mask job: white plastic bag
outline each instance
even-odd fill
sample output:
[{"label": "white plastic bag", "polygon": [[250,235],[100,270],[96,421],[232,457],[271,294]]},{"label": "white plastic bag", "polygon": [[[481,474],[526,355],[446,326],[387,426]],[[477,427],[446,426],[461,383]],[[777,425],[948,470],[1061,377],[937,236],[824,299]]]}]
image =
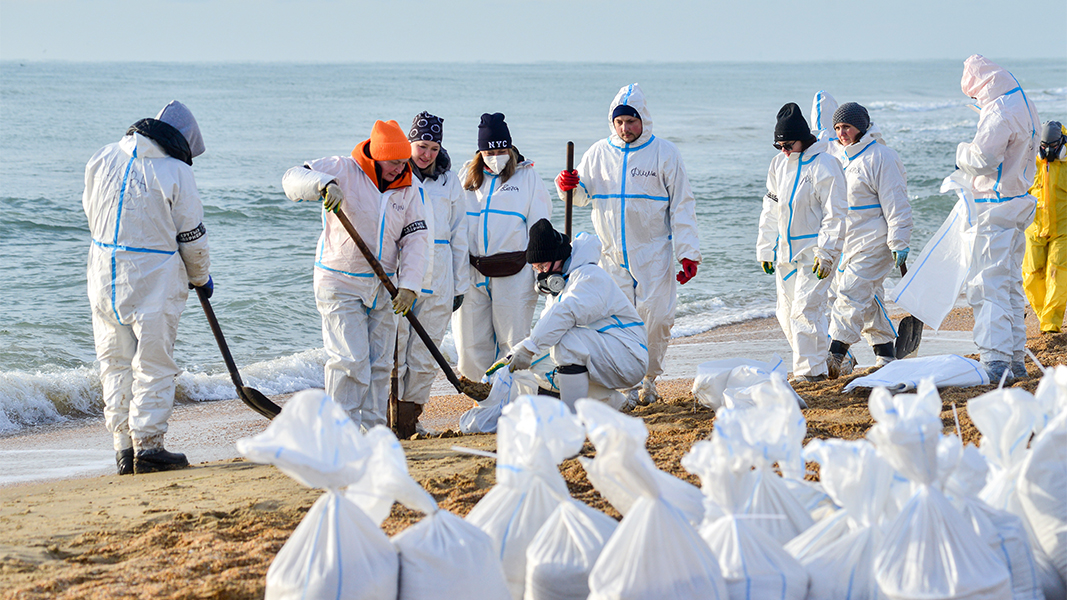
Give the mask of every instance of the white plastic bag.
[{"label": "white plastic bag", "polygon": [[701,404],[715,410],[725,405],[730,408],[726,403],[725,394],[727,390],[740,390],[769,379],[771,373],[778,372],[784,377],[788,375],[788,367],[778,355],[774,355],[771,362],[767,362],[744,358],[731,358],[704,362],[698,365],[692,388],[693,395]]},{"label": "white plastic bag", "polygon": [[610,600],[696,598],[712,600],[727,600],[728,594],[715,556],[690,523],[662,494],[655,469],[642,443],[636,441],[640,436],[622,429],[638,429],[637,419],[620,414],[604,404],[591,400],[578,400],[576,409],[597,451],[594,463],[608,478],[626,489],[638,491],[640,495],[631,507],[601,553],[589,576],[590,600]]},{"label": "white plastic bag", "polygon": [[927,325],[937,330],[956,302],[966,282],[972,259],[976,233],[976,221],[973,208],[973,191],[967,178],[959,170],[942,183],[941,192],[955,191],[959,198],[946,220],[928,242],[907,273],[888,295],[889,299]]},{"label": "white plastic bag", "polygon": [[589,596],[589,574],[607,541],[616,529],[617,523],[614,519],[578,501],[571,499],[563,502],[556,508],[527,548],[525,591],[524,600],[583,600]]},{"label": "white plastic bag", "polygon": [[879,596],[873,568],[875,553],[883,538],[883,520],[889,500],[889,491],[895,471],[876,452],[872,444],[864,440],[853,441],[815,439],[805,449],[805,459],[820,463],[820,478],[824,489],[842,509],[840,513],[794,539],[786,548],[803,564],[811,576],[810,598],[849,598],[853,600],[877,600]]},{"label": "white plastic bag", "polygon": [[513,373],[508,368],[503,368],[496,371],[491,378],[492,386],[488,397],[478,403],[460,416],[459,425],[461,433],[493,433],[497,431],[497,422],[504,407],[523,395],[536,393],[537,385],[534,376],[528,371],[520,371]]},{"label": "white plastic bag", "polygon": [[876,422],[867,435],[877,450],[900,474],[918,484],[917,491],[889,526],[874,563],[875,576],[881,591],[889,600],[938,599],[987,600],[1011,598],[1009,571],[938,488],[943,471],[939,469],[938,454],[942,425],[940,418],[941,400],[932,382],[924,379],[916,396],[904,395],[892,396],[883,388],[877,388],[870,397],[869,409]]},{"label": "white plastic bag", "polygon": [[558,464],[580,451],[585,439],[585,430],[563,402],[550,397],[526,395],[505,407],[498,422],[496,484],[472,509],[465,519],[489,535],[502,562],[510,591],[515,600],[521,600],[525,589],[526,551],[529,544],[560,503],[570,498],[566,484],[558,470]]},{"label": "white plastic bag", "polygon": [[[719,561],[719,566],[731,598],[777,598],[785,600],[803,600],[807,595],[809,583],[808,572],[790,555],[784,551],[780,542],[752,523],[744,513],[749,499],[742,494],[720,494],[723,503],[715,502],[725,514],[720,517],[711,516],[699,527],[699,532]],[[714,437],[712,441],[697,442],[682,460],[683,467],[701,478],[702,488],[706,493],[716,489],[734,488],[741,474],[742,479],[751,472],[746,461],[732,459],[731,450],[721,438]],[[752,485],[736,486],[753,491],[757,487]]]},{"label": "white plastic bag", "polygon": [[1017,491],[1019,503],[1031,526],[1037,541],[1055,566],[1062,579],[1067,580],[1067,412],[1061,412],[1032,442],[1029,454],[1021,468]]},{"label": "white plastic bag", "polygon": [[316,501],[273,560],[267,572],[265,597],[270,600],[325,598],[377,599],[397,597],[398,559],[395,549],[375,523],[357,506],[340,493],[340,488],[361,480],[373,453],[359,430],[344,410],[321,390],[306,390],[295,395],[284,406],[282,411],[261,434],[236,441],[238,451],[249,460],[274,465],[304,485],[326,488],[328,492]]},{"label": "white plastic bag", "polygon": [[968,387],[989,384],[988,374],[978,361],[952,354],[905,359],[893,361],[871,374],[856,378],[845,385],[844,392],[849,392],[859,387],[875,388],[883,387],[895,393],[916,389],[920,381],[931,378],[936,387]]}]

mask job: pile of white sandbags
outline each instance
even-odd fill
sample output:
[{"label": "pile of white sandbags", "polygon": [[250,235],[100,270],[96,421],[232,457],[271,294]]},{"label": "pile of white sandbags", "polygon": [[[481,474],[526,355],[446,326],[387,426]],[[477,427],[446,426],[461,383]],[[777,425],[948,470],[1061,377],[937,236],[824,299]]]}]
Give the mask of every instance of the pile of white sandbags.
[{"label": "pile of white sandbags", "polygon": [[[943,434],[942,403],[933,381],[921,382],[916,394],[892,394],[882,387],[872,391],[868,407],[876,422],[864,440],[813,440],[805,447],[806,424],[794,392],[772,367],[750,382],[751,364],[707,376],[749,383],[718,406],[713,436],[694,445],[681,464],[702,481],[700,488],[656,468],[646,448],[648,432],[644,422],[594,400],[579,400],[576,415],[558,400],[540,396],[510,397],[499,407],[496,484],[464,519],[439,509],[433,498],[408,475],[403,449],[390,431],[379,426],[363,436],[334,401],[319,390],[297,393],[263,434],[237,442],[239,451],[251,460],[274,464],[301,483],[326,490],[277,555],[267,574],[267,598],[478,598],[524,600],[675,598],[749,599],[753,598],[814,599],[1067,600],[1064,579],[1067,562],[1067,366],[1048,371],[1034,396],[1018,388],[999,389],[970,401],[966,409],[982,435],[981,448],[964,447],[957,436]],[[558,469],[561,462],[578,455],[588,438],[596,454],[579,457],[592,486],[623,515],[621,523],[572,498]],[[427,516],[390,540],[379,529],[395,501]],[[820,484],[806,481],[805,461],[819,463]]]}]

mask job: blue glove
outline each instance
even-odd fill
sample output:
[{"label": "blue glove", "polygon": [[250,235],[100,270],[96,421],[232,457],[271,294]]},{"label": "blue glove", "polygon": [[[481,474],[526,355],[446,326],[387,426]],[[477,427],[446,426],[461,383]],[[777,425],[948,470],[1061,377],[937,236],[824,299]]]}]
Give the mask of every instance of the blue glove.
[{"label": "blue glove", "polygon": [[194,286],[191,282],[187,285],[191,291],[195,288],[199,288],[205,290],[205,294],[206,298],[210,299],[213,293],[213,281],[210,275],[208,281],[202,286]]},{"label": "blue glove", "polygon": [[905,263],[909,253],[909,248],[907,247],[903,249],[892,253],[895,261],[895,267],[898,268]]}]

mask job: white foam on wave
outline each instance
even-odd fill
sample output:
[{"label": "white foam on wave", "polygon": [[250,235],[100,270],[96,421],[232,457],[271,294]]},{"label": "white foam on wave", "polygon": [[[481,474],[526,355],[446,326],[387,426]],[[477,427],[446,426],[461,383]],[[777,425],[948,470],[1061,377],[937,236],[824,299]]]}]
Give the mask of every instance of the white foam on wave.
[{"label": "white foam on wave", "polygon": [[[324,367],[326,360],[325,349],[319,348],[245,366],[239,366],[239,372],[244,385],[258,390],[267,396],[286,394],[309,388],[324,386]],[[228,372],[210,373],[198,373],[186,371],[177,377],[176,397],[182,401],[204,401],[236,399],[236,391]]]},{"label": "white foam on wave", "polygon": [[970,101],[964,99],[951,101],[945,100],[940,101],[922,102],[886,101],[877,101],[866,104],[867,109],[873,111],[920,112],[928,112],[952,108],[956,108],[970,103]]},{"label": "white foam on wave", "polygon": [[714,298],[707,300],[690,303],[680,306],[676,316],[675,324],[672,329],[672,338],[676,338],[699,334],[717,327],[771,316],[775,316],[775,305],[766,301],[758,301],[739,308],[728,308],[720,298]]},{"label": "white foam on wave", "polygon": [[97,370],[88,367],[79,368],[52,373],[0,372],[0,434],[13,432],[27,426],[42,425],[60,422],[73,417],[101,414],[103,407],[100,382]]}]

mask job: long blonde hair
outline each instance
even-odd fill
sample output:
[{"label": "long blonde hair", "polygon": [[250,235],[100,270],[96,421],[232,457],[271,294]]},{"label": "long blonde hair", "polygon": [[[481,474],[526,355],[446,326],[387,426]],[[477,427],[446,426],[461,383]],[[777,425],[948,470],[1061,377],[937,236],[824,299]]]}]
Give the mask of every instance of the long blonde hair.
[{"label": "long blonde hair", "polygon": [[[482,158],[481,151],[475,151],[471,164],[464,176],[463,185],[464,190],[475,191],[483,185],[485,164]],[[502,183],[507,181],[510,177],[514,175],[521,157],[520,153],[513,147],[508,148],[510,160],[499,176]]]}]

